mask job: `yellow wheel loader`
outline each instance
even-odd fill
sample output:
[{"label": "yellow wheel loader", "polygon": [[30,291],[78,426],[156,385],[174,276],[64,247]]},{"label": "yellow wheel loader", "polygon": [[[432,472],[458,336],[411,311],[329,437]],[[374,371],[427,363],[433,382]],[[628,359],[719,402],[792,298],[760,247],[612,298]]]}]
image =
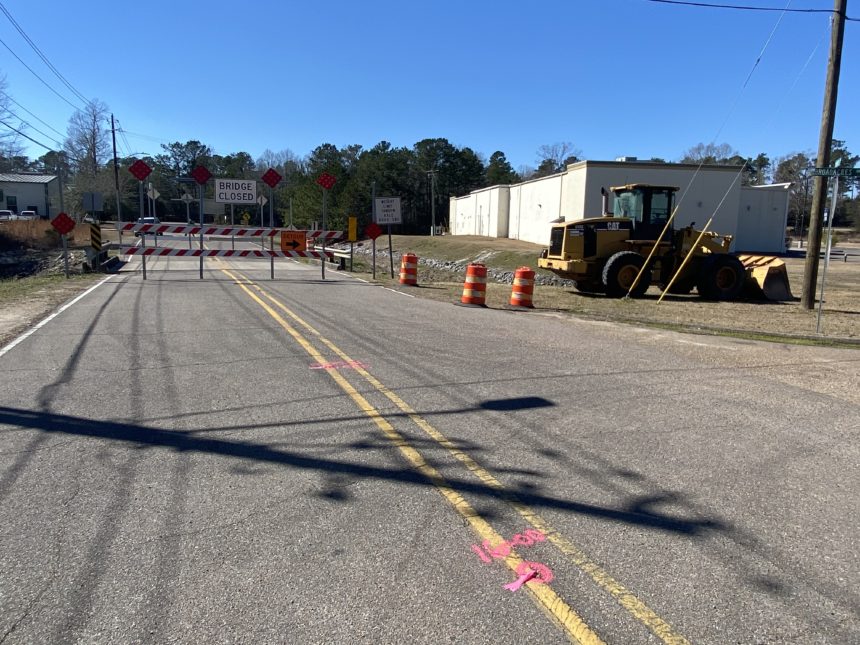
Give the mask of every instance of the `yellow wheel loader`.
[{"label": "yellow wheel loader", "polygon": [[614,193],[614,212],[608,213],[608,195],[604,190],[604,216],[564,222],[551,227],[549,248],[543,250],[537,265],[575,283],[577,290],[617,297],[628,295],[641,298],[652,283],[673,294],[689,294],[695,287],[701,297],[713,300],[734,300],[745,291],[774,300],[792,300],[784,262],[774,257],[729,254],[732,236],[697,230],[691,225],[675,231],[671,226],[674,199],[677,187],[642,184],[630,184],[609,189]]}]

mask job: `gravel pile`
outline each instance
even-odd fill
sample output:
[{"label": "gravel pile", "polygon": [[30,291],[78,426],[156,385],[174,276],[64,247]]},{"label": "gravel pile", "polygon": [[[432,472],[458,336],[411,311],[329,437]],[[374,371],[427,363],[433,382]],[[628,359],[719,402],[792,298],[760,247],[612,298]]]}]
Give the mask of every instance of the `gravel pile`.
[{"label": "gravel pile", "polygon": [[[465,275],[469,261],[465,260],[457,261],[447,261],[420,257],[418,263],[429,268],[458,274]],[[513,284],[514,271],[495,269],[486,262],[487,266],[487,276],[496,282],[503,284]],[[540,285],[573,288],[573,281],[567,280],[552,276],[536,273],[535,283]],[[377,249],[377,263],[382,263],[380,258],[388,259],[388,249]],[[354,253],[370,256],[373,251],[367,247],[356,247]],[[394,252],[395,262],[399,263],[402,254]],[[483,257],[476,260],[483,261]]]},{"label": "gravel pile", "polygon": [[[40,251],[29,249],[31,250],[16,250],[0,252],[0,278],[20,278],[38,274],[45,274],[49,275],[64,273],[64,262],[62,253],[55,251]],[[85,267],[86,255],[85,251],[71,250],[69,254],[69,263],[70,273],[82,273]]]}]

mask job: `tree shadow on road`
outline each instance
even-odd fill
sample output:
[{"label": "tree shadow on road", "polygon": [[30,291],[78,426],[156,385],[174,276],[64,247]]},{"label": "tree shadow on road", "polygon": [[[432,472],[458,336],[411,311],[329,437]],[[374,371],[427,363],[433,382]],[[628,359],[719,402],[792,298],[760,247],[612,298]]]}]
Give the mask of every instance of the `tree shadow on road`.
[{"label": "tree shadow on road", "polygon": [[[360,463],[305,455],[259,443],[196,436],[190,433],[118,422],[97,420],[67,415],[5,407],[0,407],[0,424],[29,428],[47,433],[80,436],[125,443],[137,448],[165,448],[181,453],[196,452],[264,463],[270,463],[291,468],[341,474],[349,477],[393,481],[412,486],[431,487],[435,484],[412,467],[392,468],[365,465]],[[722,531],[730,528],[717,519],[687,518],[669,515],[647,505],[642,505],[633,500],[622,508],[612,508],[562,499],[521,488],[516,493],[517,500],[530,506],[546,508],[598,518],[628,525],[640,526],[685,535],[697,535],[707,531]],[[512,493],[485,484],[457,479],[447,479],[446,484],[458,492],[487,498],[504,499]]]}]

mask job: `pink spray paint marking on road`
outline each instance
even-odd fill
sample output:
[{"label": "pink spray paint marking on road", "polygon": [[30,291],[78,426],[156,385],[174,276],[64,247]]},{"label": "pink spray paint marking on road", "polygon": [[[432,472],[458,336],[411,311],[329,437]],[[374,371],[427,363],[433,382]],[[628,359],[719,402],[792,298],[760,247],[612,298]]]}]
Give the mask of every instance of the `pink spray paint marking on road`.
[{"label": "pink spray paint marking on road", "polygon": [[545,534],[535,529],[529,529],[520,534],[515,534],[510,541],[504,540],[494,548],[489,540],[484,540],[480,546],[476,545],[471,545],[471,549],[480,557],[483,562],[488,563],[492,561],[487,556],[499,559],[507,557],[510,553],[512,547],[521,546],[531,546],[537,542],[541,542],[546,540]]},{"label": "pink spray paint marking on road", "polygon": [[553,580],[554,576],[551,570],[545,565],[541,563],[529,561],[523,561],[516,567],[516,572],[519,577],[514,582],[504,585],[504,588],[514,592],[521,588],[524,584],[530,581],[541,584],[547,584]]},{"label": "pink spray paint marking on road", "polygon": [[504,585],[504,588],[514,592],[518,590],[524,584],[530,580],[537,577],[537,573],[533,570],[529,568],[525,573],[520,574],[517,580],[511,583]]},{"label": "pink spray paint marking on road", "polygon": [[359,361],[351,361],[347,362],[341,361],[325,363],[318,363],[310,365],[310,369],[340,369],[342,368],[367,369],[366,365]]}]

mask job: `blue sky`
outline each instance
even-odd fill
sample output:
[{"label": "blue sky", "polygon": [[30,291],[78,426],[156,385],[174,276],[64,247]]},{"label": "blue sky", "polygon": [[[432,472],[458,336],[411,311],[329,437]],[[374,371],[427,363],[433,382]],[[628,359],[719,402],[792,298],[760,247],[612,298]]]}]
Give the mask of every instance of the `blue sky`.
[{"label": "blue sky", "polygon": [[[515,168],[536,165],[540,145],[570,141],[587,159],[612,159],[622,155],[675,160],[696,143],[727,143],[747,157],[763,152],[773,157],[816,149],[830,36],[829,15],[721,10],[664,5],[643,0],[579,0],[534,2],[436,1],[223,2],[86,0],[76,3],[53,0],[2,0],[5,7],[51,62],[83,95],[105,101],[128,134],[119,151],[158,153],[162,142],[199,139],[221,154],[246,151],[256,158],[264,149],[290,149],[301,157],[322,143],[371,147],[381,140],[408,147],[423,138],[442,137],[486,156],[501,149]],[[0,64],[12,98],[63,134],[74,109],[50,91],[0,44]],[[847,22],[835,135],[855,152],[860,148],[860,22]],[[4,15],[0,14],[0,38],[35,71],[74,104],[75,99],[38,57]],[[833,0],[725,0],[730,3],[777,7],[833,9]],[[58,140],[60,136],[16,107],[21,117]],[[768,39],[767,49],[745,90],[740,90]],[[849,4],[849,17],[860,17],[860,3]],[[54,147],[46,136],[28,129],[32,137]],[[35,158],[44,151],[32,144],[26,152]]]}]

